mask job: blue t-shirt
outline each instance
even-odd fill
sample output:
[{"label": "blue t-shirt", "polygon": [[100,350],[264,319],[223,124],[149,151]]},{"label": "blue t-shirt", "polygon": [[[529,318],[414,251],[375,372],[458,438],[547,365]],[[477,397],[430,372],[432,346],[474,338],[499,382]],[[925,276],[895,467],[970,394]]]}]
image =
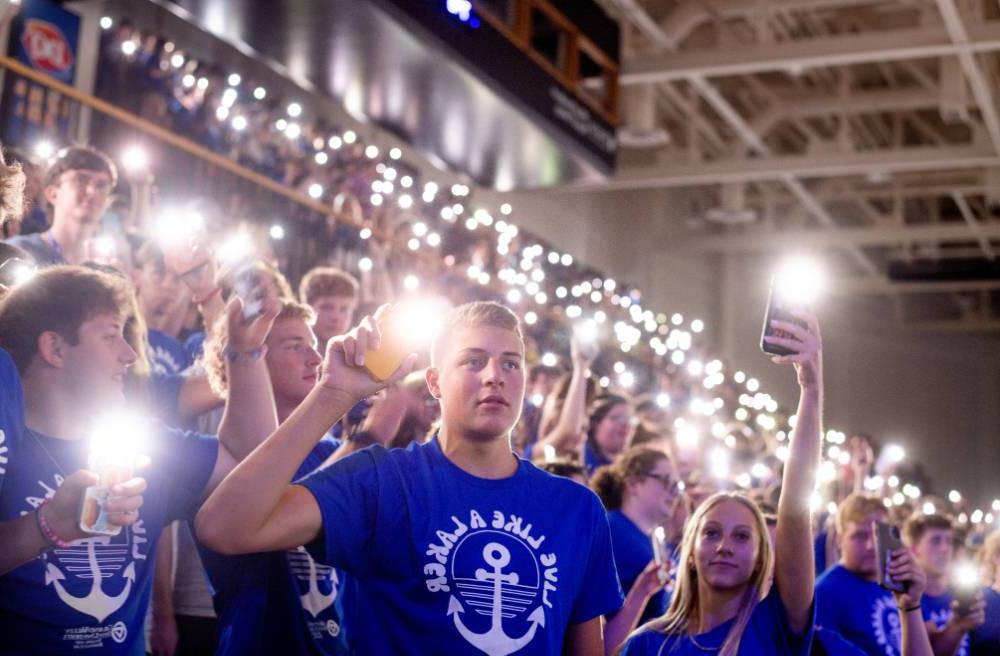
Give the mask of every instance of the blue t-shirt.
[{"label": "blue t-shirt", "polygon": [[[923,618],[925,621],[933,621],[935,626],[939,629],[943,629],[952,615],[951,606],[953,596],[949,591],[944,594],[937,596],[932,596],[928,594],[924,594],[921,599],[921,609]],[[966,633],[960,642],[959,647],[953,656],[968,656],[969,637]]]},{"label": "blue t-shirt", "polygon": [[602,456],[588,441],[585,445],[584,450],[584,465],[587,472],[588,476],[593,475],[594,471],[599,467],[611,464],[611,461]]},{"label": "blue t-shirt", "polygon": [[[654,555],[651,538],[644,533],[622,511],[614,510],[607,513],[616,568],[623,591],[627,594],[640,574],[654,559]],[[639,625],[660,616],[666,611],[668,598],[665,591],[661,590],[651,597],[639,619]]]},{"label": "blue t-shirt", "polygon": [[156,374],[172,375],[182,373],[190,364],[188,352],[182,344],[174,338],[158,330],[150,329],[148,333],[148,347],[147,351],[152,372]]},{"label": "blue t-shirt", "polygon": [[10,444],[17,441],[17,436],[24,422],[22,390],[18,373],[16,367],[6,351],[0,348],[0,490],[2,490],[5,476],[9,461]]},{"label": "blue t-shirt", "polygon": [[982,590],[986,605],[985,610],[985,623],[971,632],[969,636],[970,640],[970,647],[969,652],[971,656],[993,656],[1000,653],[1000,594],[991,587],[987,587]]},{"label": "blue t-shirt", "polygon": [[866,656],[866,653],[834,631],[820,626],[814,626],[814,635],[813,648],[811,652],[811,656]]},{"label": "blue t-shirt", "polygon": [[[812,621],[804,634],[798,635],[792,630],[776,587],[772,586],[770,593],[755,608],[742,635],[738,652],[739,656],[808,655],[813,637]],[[703,656],[708,653],[715,653],[723,644],[734,621],[730,620],[710,631],[691,637],[687,635],[668,635],[649,629],[642,630],[627,641],[620,656]]]},{"label": "blue t-shirt", "polygon": [[607,517],[595,494],[578,483],[548,474],[520,458],[514,475],[500,480],[481,479],[466,472],[444,457],[436,437],[429,442],[390,451],[375,445],[323,469],[300,483],[314,495],[322,514],[323,532],[308,548],[320,561],[344,570],[358,581],[344,608],[352,648],[363,654],[560,654],[568,627],[613,612],[621,606],[623,597],[614,567]]},{"label": "blue t-shirt", "polygon": [[[67,549],[56,548],[0,577],[0,654],[41,654],[47,656],[63,654],[142,655],[145,647],[143,628],[153,573],[154,552],[161,530],[174,519],[193,519],[216,461],[219,442],[213,437],[176,431],[155,424],[151,431],[150,466],[141,471],[148,484],[138,522],[115,536],[100,536],[76,541]],[[61,440],[23,428],[9,445],[7,470],[0,496],[0,522],[30,513],[55,492],[66,476],[87,465],[88,440]]]},{"label": "blue t-shirt", "polygon": [[30,254],[38,267],[43,267],[63,264],[67,264],[61,251],[43,238],[41,233],[15,235],[5,241],[23,250]]},{"label": "blue t-shirt", "polygon": [[875,583],[864,579],[846,569],[842,564],[837,564],[820,577],[816,585],[817,624],[827,629],[833,630],[868,653],[881,656],[900,656],[901,624],[896,602],[892,594]]},{"label": "blue t-shirt", "polygon": [[[213,590],[213,599],[218,619],[219,642],[215,656],[292,653],[323,655],[348,653],[345,633],[342,629],[342,610],[343,574],[328,566],[317,563],[303,547],[286,551],[230,556],[220,555],[199,544],[199,551]],[[313,472],[340,446],[340,442],[327,436],[314,447],[296,473],[295,480]]]}]

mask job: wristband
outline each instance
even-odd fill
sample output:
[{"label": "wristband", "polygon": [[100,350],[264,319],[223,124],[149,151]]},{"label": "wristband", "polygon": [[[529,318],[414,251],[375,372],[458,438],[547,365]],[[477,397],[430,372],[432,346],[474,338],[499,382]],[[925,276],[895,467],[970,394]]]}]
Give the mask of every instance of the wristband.
[{"label": "wristband", "polygon": [[917,610],[921,610],[922,606],[918,603],[917,605],[909,608],[905,608],[901,610],[904,610],[902,611],[907,613],[912,612]]},{"label": "wristband", "polygon": [[42,514],[42,508],[50,501],[47,497],[35,511],[36,523],[43,537],[49,544],[51,548],[59,548],[66,549],[71,547],[71,543],[60,539]]},{"label": "wristband", "polygon": [[240,351],[228,345],[223,349],[222,354],[226,362],[231,363],[246,362],[251,363],[259,361],[266,355],[267,349],[266,345],[262,345],[249,351]]}]

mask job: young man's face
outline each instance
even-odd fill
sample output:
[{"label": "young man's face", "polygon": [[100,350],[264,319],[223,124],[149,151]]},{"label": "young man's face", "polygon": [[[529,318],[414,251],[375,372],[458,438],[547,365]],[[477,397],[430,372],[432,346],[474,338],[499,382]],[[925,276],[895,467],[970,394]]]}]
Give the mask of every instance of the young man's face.
[{"label": "young man's face", "polygon": [[453,332],[435,367],[428,369],[427,377],[429,389],[440,400],[443,421],[448,430],[457,432],[474,439],[488,440],[507,435],[517,421],[522,407],[525,385],[523,345],[514,332],[493,326],[457,327]]},{"label": "young man's face", "polygon": [[841,561],[845,568],[863,578],[875,580],[877,572],[875,541],[872,525],[873,521],[884,521],[887,516],[883,513],[872,513],[862,521],[847,521],[844,532],[838,538],[841,554]]},{"label": "young man's face", "polygon": [[319,298],[312,304],[312,308],[316,315],[314,326],[315,333],[323,345],[331,338],[346,333],[352,326],[353,315],[357,304],[357,298],[349,296],[324,296]]},{"label": "young man's face", "polygon": [[183,291],[183,284],[179,276],[169,267],[159,266],[154,262],[147,262],[144,266],[136,270],[134,277],[137,297],[143,316],[150,325],[155,327],[161,324],[175,310],[178,298]]},{"label": "young man's face", "polygon": [[953,556],[953,533],[951,529],[937,528],[928,528],[923,534],[912,549],[917,562],[929,576],[946,576]]},{"label": "young man's face", "polygon": [[138,358],[123,336],[123,320],[114,314],[99,314],[83,322],[79,328],[77,345],[72,345],[63,339],[59,348],[62,356],[62,372],[71,391],[81,404],[89,404],[97,410],[123,402],[124,380],[128,369]]},{"label": "young man's face", "polygon": [[107,172],[94,170],[72,169],[62,173],[55,183],[45,188],[46,200],[53,205],[53,223],[65,222],[94,230],[98,229],[100,218],[107,206],[112,187],[112,178]]},{"label": "young man's face", "polygon": [[292,404],[301,403],[313,388],[317,380],[320,365],[322,361],[316,349],[316,338],[305,320],[297,318],[285,318],[275,322],[266,340],[267,352],[266,361],[275,397],[280,401]]}]

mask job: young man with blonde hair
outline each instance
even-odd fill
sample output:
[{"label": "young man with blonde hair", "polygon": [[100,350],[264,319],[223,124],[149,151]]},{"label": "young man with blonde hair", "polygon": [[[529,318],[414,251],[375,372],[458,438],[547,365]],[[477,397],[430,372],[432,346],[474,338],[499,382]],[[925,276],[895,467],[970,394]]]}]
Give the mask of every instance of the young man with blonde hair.
[{"label": "young man with blonde hair", "polygon": [[878,581],[875,539],[873,521],[887,521],[887,511],[881,498],[852,492],[839,506],[836,518],[838,547],[841,554],[840,562],[823,574],[816,583],[816,624],[837,633],[869,654],[884,654],[888,656],[908,656],[931,653],[921,611],[921,599],[925,585],[925,576],[909,551],[903,548],[893,552],[889,567],[894,579],[906,585],[904,593],[894,593],[880,586]]},{"label": "young man with blonde hair", "polygon": [[[601,616],[619,609],[623,600],[613,563],[608,525],[598,498],[581,485],[549,475],[513,454],[509,439],[521,407],[525,385],[523,340],[516,315],[495,303],[472,303],[453,309],[432,349],[432,364],[425,374],[429,390],[442,404],[442,425],[435,439],[391,452],[375,445],[323,469],[298,484],[290,484],[297,466],[333,422],[359,400],[385,387],[364,370],[366,350],[379,347],[381,338],[374,319],[367,316],[355,330],[330,342],[320,384],[266,442],[210,497],[197,519],[197,531],[203,541],[222,552],[239,553],[306,546],[322,563],[344,569],[359,581],[345,609],[350,645],[360,653],[481,654],[603,654]],[[399,381],[415,366],[412,354],[387,382]]]},{"label": "young man with blonde hair", "polygon": [[334,267],[325,266],[312,268],[301,281],[299,289],[300,301],[312,308],[315,313],[313,328],[319,341],[321,355],[324,351],[327,343],[331,338],[346,333],[351,327],[354,313],[358,306],[359,283],[351,274]]}]

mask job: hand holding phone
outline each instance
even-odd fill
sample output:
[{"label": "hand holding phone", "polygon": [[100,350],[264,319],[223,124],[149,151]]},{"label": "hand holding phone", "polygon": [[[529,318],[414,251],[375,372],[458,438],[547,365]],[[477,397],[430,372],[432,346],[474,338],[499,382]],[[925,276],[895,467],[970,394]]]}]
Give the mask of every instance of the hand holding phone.
[{"label": "hand holding phone", "polygon": [[872,530],[875,537],[876,563],[877,568],[878,582],[881,587],[896,593],[905,593],[907,588],[904,582],[895,580],[890,573],[890,566],[893,552],[904,548],[898,527],[881,521],[874,521],[872,525]]},{"label": "hand holding phone", "polygon": [[798,354],[795,350],[767,341],[768,337],[792,338],[795,337],[786,331],[775,328],[771,323],[775,320],[798,324],[804,328],[808,327],[806,323],[794,315],[791,311],[804,306],[797,306],[782,294],[777,278],[773,278],[771,283],[760,343],[760,347],[763,352],[772,355],[781,356]]},{"label": "hand holding phone", "polygon": [[404,315],[394,306],[389,306],[384,313],[375,318],[380,337],[380,343],[378,349],[367,349],[365,353],[365,367],[375,380],[380,382],[388,380],[404,362],[409,355],[415,350],[408,339]]}]

